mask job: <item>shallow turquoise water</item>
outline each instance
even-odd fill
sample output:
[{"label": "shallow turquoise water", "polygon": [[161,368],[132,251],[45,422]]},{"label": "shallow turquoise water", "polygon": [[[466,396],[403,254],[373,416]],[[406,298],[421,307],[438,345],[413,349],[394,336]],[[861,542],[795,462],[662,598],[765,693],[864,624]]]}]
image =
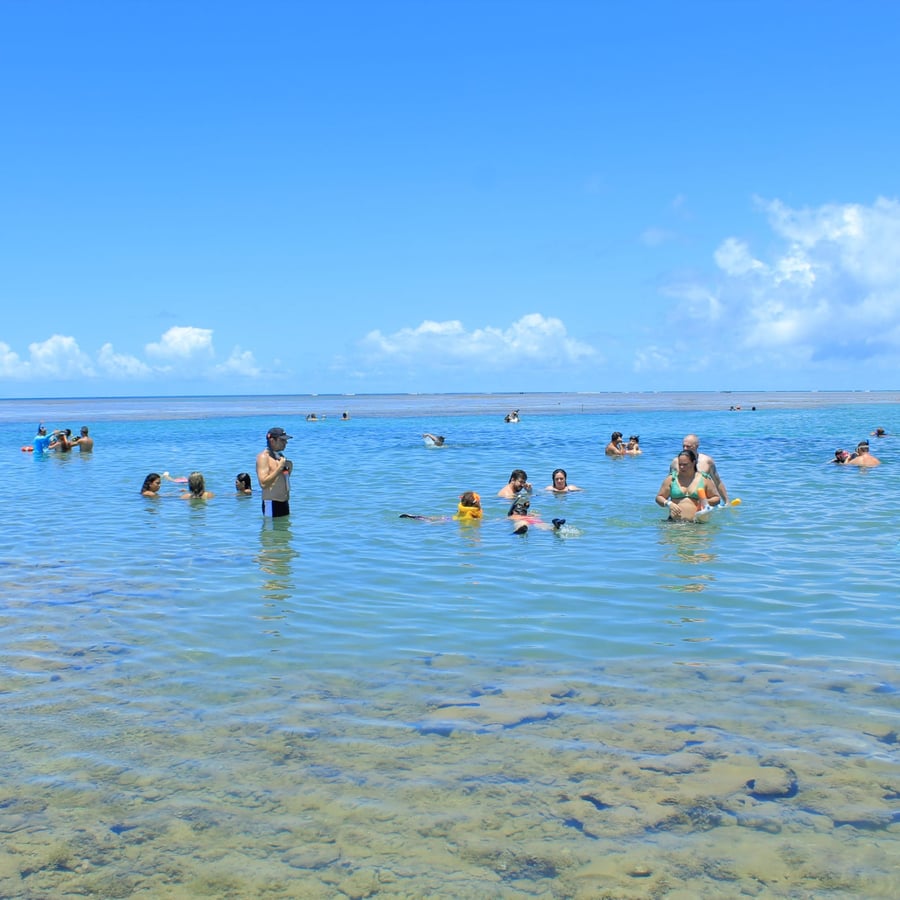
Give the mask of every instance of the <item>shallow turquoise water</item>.
[{"label": "shallow turquoise water", "polygon": [[[10,475],[0,488],[3,746],[10,788],[0,806],[0,827],[11,839],[0,864],[2,894],[29,896],[66,889],[108,890],[106,878],[126,879],[132,896],[592,896],[601,882],[620,890],[698,890],[711,897],[752,886],[764,896],[846,896],[865,883],[871,897],[896,894],[899,810],[897,661],[900,633],[896,486],[900,437],[872,443],[883,465],[867,472],[828,464],[836,446],[850,446],[878,426],[900,431],[887,398],[761,395],[736,413],[728,396],[517,396],[496,398],[256,398],[252,400],[8,402],[0,412],[0,430]],[[685,432],[696,431],[740,504],[703,526],[667,525],[652,499]],[[251,470],[267,427],[279,424],[293,433],[292,517],[274,525],[261,519],[257,499],[234,496],[234,474]],[[566,517],[564,531],[513,536],[497,491],[518,466],[541,488],[558,465],[585,491],[558,497],[538,491],[531,506],[545,518]],[[757,872],[687,865],[686,858],[719,859],[736,842],[774,869],[786,832],[820,853],[763,888]],[[21,452],[39,418],[52,427],[91,425],[95,453],[39,458]],[[180,500],[173,484],[157,502],[138,496],[148,471],[186,475],[197,468],[217,497],[199,505]],[[400,519],[400,512],[449,516],[465,489],[479,490],[487,513],[480,525]],[[794,773],[800,784],[777,798],[746,796],[751,766]],[[612,430],[641,434],[642,457],[606,460],[602,449]],[[658,813],[673,778],[682,790],[694,777],[696,794],[678,822]],[[596,758],[609,799],[580,789],[587,758]],[[691,813],[713,796],[717,825]],[[891,848],[857,862],[875,834]],[[424,430],[447,435],[445,448],[424,447]],[[503,424],[502,413],[515,405],[523,411],[519,425]],[[866,777],[843,784],[848,758]],[[318,424],[303,421],[310,408],[329,416]],[[621,859],[621,871],[601,869],[600,859]],[[46,858],[48,834],[62,859]],[[170,859],[162,869],[137,860]]]}]

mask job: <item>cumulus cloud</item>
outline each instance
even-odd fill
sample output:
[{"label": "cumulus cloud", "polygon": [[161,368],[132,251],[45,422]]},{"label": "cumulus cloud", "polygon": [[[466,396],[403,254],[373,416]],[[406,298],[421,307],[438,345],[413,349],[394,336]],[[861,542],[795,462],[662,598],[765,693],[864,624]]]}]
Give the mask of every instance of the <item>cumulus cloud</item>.
[{"label": "cumulus cloud", "polygon": [[89,357],[81,351],[75,339],[69,336],[54,335],[45,341],[29,344],[30,359],[28,365],[32,376],[61,378],[74,377],[92,377],[95,373]]},{"label": "cumulus cloud", "polygon": [[107,343],[102,346],[97,359],[98,366],[104,374],[111,377],[136,378],[146,377],[152,374],[153,370],[145,363],[134,356],[116,353],[111,343]]},{"label": "cumulus cloud", "polygon": [[31,343],[28,347],[28,358],[22,358],[5,343],[0,343],[0,378],[15,380],[47,380],[52,379],[65,380],[94,377],[96,372],[90,357],[82,352],[74,338],[56,334],[44,341]]},{"label": "cumulus cloud", "polygon": [[468,331],[459,320],[439,322],[427,320],[413,328],[405,328],[387,335],[378,330],[370,332],[361,342],[364,353],[370,358],[410,364],[422,363],[432,367],[467,367],[471,372],[503,369],[515,364],[534,364],[548,369],[581,362],[596,357],[594,348],[569,336],[562,320],[533,313],[521,318],[505,329],[489,326]]},{"label": "cumulus cloud", "polygon": [[[689,279],[667,286],[667,294],[679,300],[673,317],[682,327],[727,338],[727,351],[746,350],[748,365],[838,362],[865,359],[888,360],[900,351],[900,201],[881,198],[870,204],[828,204],[813,208],[793,209],[778,200],[756,202],[766,216],[773,235],[769,254],[755,253],[744,239],[735,236],[725,237],[713,254],[719,277],[712,279]],[[655,356],[651,348],[639,357],[637,364],[649,368]]]},{"label": "cumulus cloud", "polygon": [[74,337],[55,334],[46,340],[29,344],[28,355],[23,358],[6,343],[0,342],[0,379],[42,382],[88,382],[101,378],[110,383],[121,381],[137,382],[183,375],[205,378],[255,378],[263,374],[251,353],[236,346],[225,362],[216,363],[211,330],[193,327],[174,327],[165,332],[158,342],[146,344],[147,359],[116,351],[110,342],[104,343],[94,358],[82,351]]},{"label": "cumulus cloud", "polygon": [[0,377],[11,378],[25,378],[24,365],[18,354],[14,352],[10,346],[4,342],[0,342]]},{"label": "cumulus cloud", "polygon": [[239,375],[250,377],[256,377],[260,375],[261,371],[255,360],[253,353],[250,351],[243,351],[240,347],[236,346],[227,360],[223,363],[216,366],[216,371],[223,374]]},{"label": "cumulus cloud", "polygon": [[190,326],[175,326],[168,329],[162,336],[159,342],[146,344],[145,351],[148,357],[162,360],[181,361],[191,360],[199,358],[208,358],[213,355],[212,330]]}]

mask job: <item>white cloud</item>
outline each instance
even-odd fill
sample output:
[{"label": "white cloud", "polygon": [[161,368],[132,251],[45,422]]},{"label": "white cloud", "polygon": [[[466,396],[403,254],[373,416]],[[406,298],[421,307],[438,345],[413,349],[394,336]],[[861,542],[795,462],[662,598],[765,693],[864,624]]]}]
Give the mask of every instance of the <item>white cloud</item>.
[{"label": "white cloud", "polygon": [[147,344],[145,348],[148,357],[164,360],[191,360],[200,357],[211,357],[214,353],[212,341],[213,330],[188,326],[174,326],[166,331],[159,342]]},{"label": "white cloud", "polygon": [[656,346],[650,346],[636,351],[633,367],[635,372],[647,372],[665,371],[672,368],[676,361],[670,350]]},{"label": "white cloud", "polygon": [[6,343],[0,342],[0,377],[13,378],[26,378],[26,374],[25,365],[17,354]]},{"label": "white cloud", "polygon": [[679,301],[682,317],[697,320],[703,320],[715,325],[721,318],[723,313],[723,306],[718,294],[714,293],[707,285],[693,281],[682,281],[665,286],[661,289],[663,294]]},{"label": "white cloud", "polygon": [[249,377],[257,377],[262,373],[259,368],[251,351],[242,351],[237,345],[233,350],[229,358],[223,363],[216,366],[216,371],[223,374],[238,375]]},{"label": "white cloud", "polygon": [[[780,201],[758,202],[773,232],[770,252],[762,259],[740,237],[725,238],[713,254],[720,275],[714,282],[696,278],[667,287],[666,292],[677,300],[668,327],[718,336],[711,346],[748,365],[781,367],[802,364],[846,364],[864,358],[890,363],[900,351],[900,202],[882,198],[867,206],[859,204],[830,204],[795,211]],[[639,354],[636,365],[651,367],[656,358],[653,347]]]},{"label": "white cloud", "polygon": [[111,343],[107,343],[102,346],[97,359],[98,366],[105,375],[112,377],[137,378],[150,376],[153,371],[148,365],[134,356],[115,353]]},{"label": "white cloud", "polygon": [[471,370],[482,371],[503,369],[516,364],[528,364],[551,368],[577,363],[596,357],[596,352],[591,346],[569,337],[562,320],[533,313],[522,317],[507,328],[485,327],[467,331],[459,320],[440,322],[427,320],[414,328],[404,328],[387,336],[378,330],[368,333],[361,343],[364,352],[372,359],[433,367],[466,367]]},{"label": "white cloud", "polygon": [[31,376],[40,378],[45,377],[61,378],[80,377],[92,377],[95,373],[89,357],[81,351],[75,339],[69,336],[54,335],[45,341],[29,344],[30,358],[28,368]]},{"label": "white cloud", "polygon": [[764,264],[752,257],[746,243],[735,238],[727,238],[714,253],[714,258],[717,265],[729,275],[738,276],[754,273],[763,273],[766,268]]},{"label": "white cloud", "polygon": [[7,344],[0,342],[0,379],[22,381],[74,383],[96,381],[99,377],[110,383],[156,379],[173,380],[183,375],[208,379],[220,377],[254,378],[262,374],[252,352],[235,347],[228,359],[216,364],[211,330],[192,327],[178,327],[167,330],[158,342],[146,344],[149,361],[134,355],[116,352],[111,342],[103,344],[93,360],[81,350],[75,338],[70,336],[54,335],[44,341],[30,344],[28,356],[23,358]]}]

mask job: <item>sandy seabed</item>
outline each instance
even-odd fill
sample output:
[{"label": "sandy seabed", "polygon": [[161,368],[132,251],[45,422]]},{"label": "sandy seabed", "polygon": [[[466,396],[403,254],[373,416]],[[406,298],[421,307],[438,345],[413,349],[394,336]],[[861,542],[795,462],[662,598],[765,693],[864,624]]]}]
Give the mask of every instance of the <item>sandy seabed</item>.
[{"label": "sandy seabed", "polygon": [[77,710],[63,701],[64,691],[33,692],[34,677],[66,680],[65,666],[48,674],[34,653],[35,671],[0,677],[8,710],[1,742],[6,773],[0,798],[0,896],[12,898],[344,898],[386,897],[559,898],[894,898],[900,896],[900,707],[893,668],[861,675],[806,665],[642,666],[621,661],[572,674],[529,664],[491,668],[454,655],[425,658],[363,680],[350,674],[317,681],[306,674],[246,692],[224,684],[218,702],[191,705],[189,690],[163,710],[147,681],[110,678],[109,692]]}]

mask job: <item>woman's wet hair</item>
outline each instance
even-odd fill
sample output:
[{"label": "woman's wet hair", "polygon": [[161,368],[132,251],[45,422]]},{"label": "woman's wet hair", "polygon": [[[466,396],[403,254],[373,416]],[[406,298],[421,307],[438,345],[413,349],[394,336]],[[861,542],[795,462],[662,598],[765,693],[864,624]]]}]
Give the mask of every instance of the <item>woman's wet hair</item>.
[{"label": "woman's wet hair", "polygon": [[252,484],[250,475],[245,472],[241,472],[236,477],[236,483],[238,483],[242,489],[246,490],[252,488]]},{"label": "woman's wet hair", "polygon": [[205,491],[205,483],[204,476],[199,472],[192,472],[188,479],[188,488],[191,494],[200,497]]},{"label": "woman's wet hair", "polygon": [[567,479],[567,474],[565,470],[561,468],[557,468],[552,472],[551,481],[555,480],[556,476],[561,474],[566,481]]},{"label": "woman's wet hair", "polygon": [[154,481],[161,481],[161,477],[159,473],[150,472],[145,478],[141,490],[142,493],[149,489],[150,484]]},{"label": "woman's wet hair", "polygon": [[690,459],[695,467],[697,463],[697,456],[696,452],[688,448],[683,448],[679,453],[677,457],[686,456]]}]

